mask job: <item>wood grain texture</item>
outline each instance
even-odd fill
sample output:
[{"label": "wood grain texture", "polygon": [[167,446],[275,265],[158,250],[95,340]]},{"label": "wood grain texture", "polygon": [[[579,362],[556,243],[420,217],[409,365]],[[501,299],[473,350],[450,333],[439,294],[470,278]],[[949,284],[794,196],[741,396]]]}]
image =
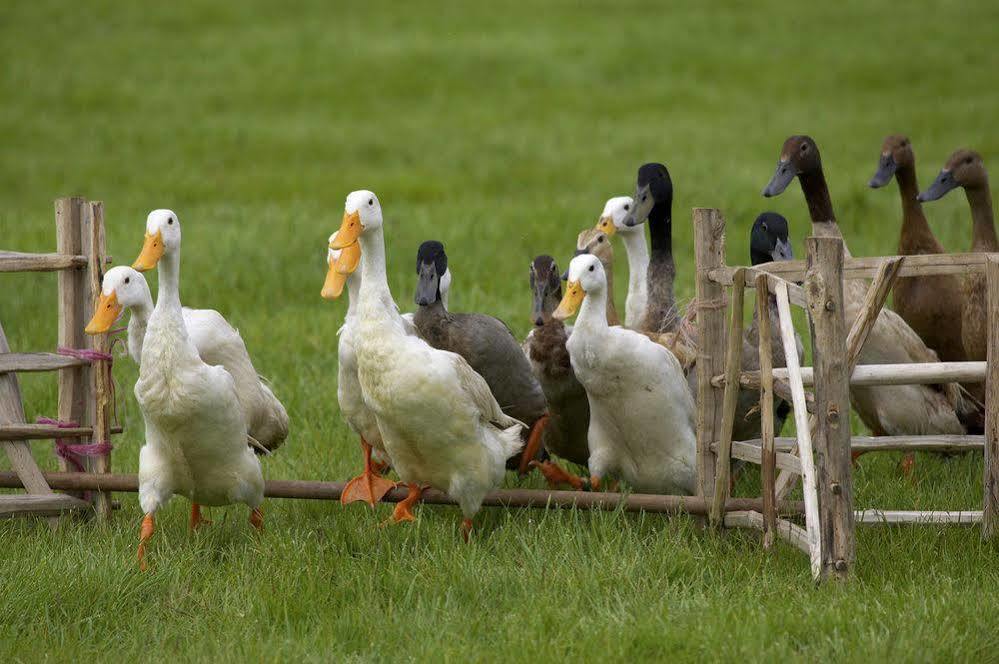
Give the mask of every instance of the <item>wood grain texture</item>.
[{"label": "wood grain texture", "polygon": [[710,521],[714,524],[718,525],[724,512],[723,505],[729,494],[732,438],[740,389],[737,378],[740,372],[742,359],[744,295],[745,287],[745,271],[739,270],[734,276],[730,302],[731,322],[729,327],[725,362],[727,381],[723,396],[722,419],[719,443],[716,449],[716,477]]},{"label": "wood grain texture", "polygon": [[769,283],[766,274],[758,274],[755,280],[757,300],[757,317],[759,328],[759,340],[758,349],[760,372],[761,445],[760,450],[761,477],[763,508],[763,549],[769,549],[773,546],[777,521],[776,488],[776,462],[775,437],[773,415],[774,407],[773,378],[773,364],[771,342],[771,322],[769,312]]},{"label": "wood grain texture", "polygon": [[0,495],[0,518],[7,518],[24,515],[39,516],[57,516],[67,511],[74,510],[89,510],[91,507],[89,503],[73,496],[62,494],[50,493],[48,494],[26,494]]},{"label": "wood grain texture", "polygon": [[28,253],[0,250],[0,272],[44,272],[83,268],[87,263],[87,257],[82,255],[67,255],[60,253]]},{"label": "wood grain texture", "polygon": [[711,385],[711,377],[723,373],[725,369],[725,302],[723,287],[709,278],[710,271],[725,264],[724,220],[719,210],[708,208],[693,208],[693,218],[695,242],[697,327],[699,336],[696,367],[698,382],[696,405],[697,409],[697,449],[699,493],[703,496],[713,496],[716,474],[715,457],[709,446],[716,440],[721,427],[723,390]]},{"label": "wood grain texture", "polygon": [[[985,378],[987,370],[987,362],[955,362],[859,365],[854,368],[850,378],[850,386],[906,385],[917,384],[934,384],[954,382],[980,381]],[[739,374],[739,382],[745,388],[758,388],[760,383],[760,375],[758,371],[747,371]],[[814,386],[815,382],[813,367],[801,367],[801,374],[804,386]],[[773,373],[775,380],[786,380],[788,376],[787,368],[774,368]],[[723,388],[726,378],[723,374],[712,378],[712,383]]]},{"label": "wood grain texture", "polygon": [[65,356],[54,353],[39,352],[37,353],[0,353],[0,373],[11,372],[44,372],[90,364],[88,360]]},{"label": "wood grain texture", "polygon": [[[805,283],[816,383],[816,408],[814,445],[823,557],[822,577],[846,580],[855,559],[855,528],[853,520],[849,378],[851,357],[848,347],[842,274],[844,247],[842,241],[834,238],[811,237],[806,239],[808,269]],[[889,291],[900,262],[889,261],[884,264],[869,294],[860,325],[853,328],[858,331],[857,354],[862,345],[868,318],[872,326]]]},{"label": "wood grain texture", "polygon": [[[104,258],[106,251],[104,220],[104,207],[102,202],[90,202],[85,211],[81,231],[84,237],[83,248],[90,259],[86,270],[87,294],[84,303],[84,317],[87,321],[93,316],[102,287]],[[95,360],[90,367],[90,379],[87,417],[93,428],[92,443],[111,443],[111,417],[113,405],[112,378],[112,363],[107,360]],[[106,492],[97,492],[94,498],[94,507],[98,520],[109,520],[113,512],[111,494]],[[90,349],[104,353],[110,353],[109,334],[86,335],[86,343]],[[97,473],[108,473],[111,469],[111,458],[109,454],[88,459],[88,470]]]},{"label": "wood grain texture", "polygon": [[[777,519],[775,528],[773,532],[778,536],[807,555],[811,551],[807,532],[799,526],[789,521],[782,519]],[[725,527],[733,527],[752,528],[764,531],[765,525],[764,515],[755,511],[738,511],[725,514]]]},{"label": "wood grain texture", "polygon": [[[84,329],[86,322],[83,311],[83,303],[85,296],[85,274],[80,271],[63,271],[58,274],[58,345],[69,348],[85,348]],[[84,423],[86,397],[89,374],[87,367],[77,366],[60,370],[58,384],[58,420]],[[81,219],[85,200],[78,197],[56,199],[55,204],[57,251],[65,255],[82,255]],[[60,457],[58,461],[61,471],[69,470],[68,462]]]},{"label": "wood grain texture", "polygon": [[994,539],[999,531],[999,259],[993,254],[988,260],[986,273],[987,317],[987,355],[986,398],[985,402],[986,420],[984,443],[983,500],[982,536],[986,539]]}]

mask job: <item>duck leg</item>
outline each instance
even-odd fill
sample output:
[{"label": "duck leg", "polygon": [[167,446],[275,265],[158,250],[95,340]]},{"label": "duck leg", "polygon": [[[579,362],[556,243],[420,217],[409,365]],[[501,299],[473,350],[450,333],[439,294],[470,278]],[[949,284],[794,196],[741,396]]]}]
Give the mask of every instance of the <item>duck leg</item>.
[{"label": "duck leg", "polygon": [[372,507],[383,498],[386,493],[394,487],[395,483],[383,478],[374,471],[373,464],[371,457],[372,451],[371,445],[361,437],[361,444],[364,456],[364,469],[361,474],[348,482],[341,495],[341,503],[345,505],[357,501],[365,501]]},{"label": "duck leg", "polygon": [[519,467],[518,468],[518,474],[523,475],[527,473],[532,461],[536,458],[541,446],[543,432],[549,418],[547,413],[540,418],[533,425],[527,442],[522,453]]},{"label": "duck leg", "polygon": [[419,484],[407,484],[408,493],[405,499],[399,502],[394,509],[391,519],[392,523],[399,523],[405,521],[415,521],[416,517],[412,512],[412,506],[419,502],[423,489]]},{"label": "duck leg", "polygon": [[210,525],[212,522],[202,516],[200,503],[192,502],[189,528],[193,532],[203,525]]},{"label": "duck leg", "polygon": [[473,522],[471,518],[463,518],[461,525],[461,530],[464,542],[467,544],[469,541],[471,532],[473,528]]},{"label": "duck leg", "polygon": [[900,463],[901,470],[904,476],[911,479],[913,474],[915,463],[914,453],[908,452],[903,457]]},{"label": "duck leg", "polygon": [[147,542],[150,540],[154,532],[154,518],[151,512],[143,517],[140,532],[140,538],[137,553],[137,557],[141,571],[146,571],[147,567],[145,556]]},{"label": "duck leg", "polygon": [[263,513],[261,508],[257,507],[252,509],[249,521],[250,523],[258,533],[263,532]]},{"label": "duck leg", "polygon": [[532,459],[529,464],[530,467],[537,468],[545,478],[549,488],[556,489],[563,484],[567,484],[577,491],[584,490],[586,482],[583,478],[568,472],[557,464],[551,461],[540,462]]}]

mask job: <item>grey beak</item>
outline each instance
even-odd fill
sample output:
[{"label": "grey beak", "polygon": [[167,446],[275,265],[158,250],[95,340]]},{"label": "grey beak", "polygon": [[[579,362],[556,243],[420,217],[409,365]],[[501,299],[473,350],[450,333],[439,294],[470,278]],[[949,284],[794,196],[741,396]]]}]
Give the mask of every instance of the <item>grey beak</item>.
[{"label": "grey beak", "polygon": [[779,161],[774,175],[762,192],[763,197],[771,197],[776,196],[782,193],[794,178],[797,174],[796,168],[788,161]]},{"label": "grey beak", "polygon": [[568,267],[563,273],[561,276],[561,280],[564,281],[568,281],[569,275],[568,277],[569,273]]},{"label": "grey beak", "polygon": [[630,210],[628,211],[623,220],[623,224],[628,227],[633,227],[645,222],[655,204],[655,200],[651,193],[648,184],[641,187],[637,187]]},{"label": "grey beak", "polygon": [[942,170],[928,189],[922,192],[917,196],[917,200],[921,202],[934,201],[941,198],[950,191],[958,186],[951,172]]},{"label": "grey beak", "polygon": [[775,246],[771,254],[773,261],[793,260],[793,249],[789,240],[787,241],[777,239]]},{"label": "grey beak", "polygon": [[439,278],[436,272],[436,268],[433,263],[427,264],[420,264],[418,281],[414,301],[419,306],[427,306],[433,303],[438,299],[439,287]]},{"label": "grey beak", "polygon": [[878,170],[868,183],[871,188],[879,188],[889,183],[896,171],[897,167],[896,163],[891,155],[885,155],[880,158]]}]

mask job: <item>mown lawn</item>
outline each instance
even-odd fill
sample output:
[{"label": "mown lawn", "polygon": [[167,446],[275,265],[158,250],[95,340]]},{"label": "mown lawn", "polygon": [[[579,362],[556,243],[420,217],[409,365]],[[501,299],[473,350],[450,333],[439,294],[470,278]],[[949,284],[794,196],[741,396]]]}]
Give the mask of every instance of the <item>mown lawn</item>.
[{"label": "mown lawn", "polygon": [[[594,222],[606,197],[632,192],[636,166],[652,159],[668,163],[676,186],[675,233],[681,298],[693,296],[691,206],[721,207],[729,221],[729,259],[745,261],[749,223],[762,209],[777,209],[790,219],[800,253],[808,219],[797,185],[775,201],[760,197],[787,134],[809,132],[820,145],[839,217],[854,255],[894,253],[900,219],[897,192],[868,190],[884,134],[902,131],[914,138],[922,183],[928,183],[952,149],[968,144],[998,164],[997,6],[987,2],[789,4],[784,2],[689,4],[559,2],[540,5],[408,2],[294,3],[66,3],[38,0],[0,6],[0,248],[54,251],[52,198],[76,193],[106,201],[109,251],[122,263],[135,258],[149,209],[170,206],[184,223],[183,298],[188,304],[217,308],[239,327],[256,361],[292,414],[293,435],[264,468],[268,478],[343,479],[359,467],[357,444],[339,419],[335,397],[336,335],[346,304],[321,301],[326,236],[338,226],[347,191],[375,189],[385,207],[391,284],[400,306],[411,309],[414,249],[426,238],[445,240],[454,276],[452,307],[497,314],[522,335],[529,329],[528,262],[538,252],[568,260],[578,231]],[[264,537],[251,536],[244,508],[212,509],[213,527],[188,535],[186,501],[177,498],[161,515],[149,573],[139,574],[133,559],[141,513],[133,495],[121,495],[122,509],[108,527],[69,521],[57,531],[23,521],[0,523],[0,661],[162,659],[424,661],[708,660],[979,661],[999,659],[999,548],[981,543],[978,529],[890,528],[860,531],[856,576],[847,586],[812,587],[805,557],[783,545],[765,555],[754,532],[705,533],[690,519],[609,513],[484,510],[472,545],[461,544],[456,510],[425,506],[411,527],[377,528],[390,509],[270,500]],[[981,460],[919,456],[914,482],[899,476],[897,455],[867,456],[855,474],[858,506],[972,509],[980,504]],[[0,319],[15,350],[46,350],[55,347],[55,276],[2,275]],[[122,357],[115,367],[125,434],[117,439],[113,465],[121,472],[135,471],[143,426],[131,390],[137,371]],[[970,222],[963,196],[953,195],[927,208],[934,229],[953,250],[970,246]],[[31,374],[21,380],[29,419],[55,412],[55,379]],[[540,480],[509,477],[508,485],[541,487]],[[46,442],[35,447],[48,467],[55,466]]]}]

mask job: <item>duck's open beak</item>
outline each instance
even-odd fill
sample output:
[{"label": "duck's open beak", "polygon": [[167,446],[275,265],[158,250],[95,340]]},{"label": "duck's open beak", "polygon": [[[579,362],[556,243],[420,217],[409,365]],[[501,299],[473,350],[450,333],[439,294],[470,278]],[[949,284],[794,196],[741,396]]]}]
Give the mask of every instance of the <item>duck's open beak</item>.
[{"label": "duck's open beak", "polygon": [[363,229],[359,216],[359,212],[355,211],[353,212],[344,214],[341,227],[336,233],[336,237],[329,245],[331,249],[342,249],[346,248],[357,241]]},{"label": "duck's open beak", "polygon": [[360,261],[361,253],[360,246],[356,242],[342,249],[336,260],[330,262],[321,295],[324,299],[336,299],[341,295],[345,284],[350,275],[355,271]]},{"label": "duck's open beak", "polygon": [[162,232],[158,230],[155,234],[146,233],[143,247],[138,257],[131,267],[141,272],[147,271],[153,269],[161,258],[164,252],[164,245],[162,236]]},{"label": "duck's open beak", "polygon": [[769,183],[763,190],[762,195],[769,198],[781,194],[794,178],[797,174],[797,169],[792,165],[788,159],[781,159],[776,168],[775,173]]},{"label": "duck's open beak", "polygon": [[614,235],[616,231],[616,226],[614,225],[612,217],[604,216],[599,219],[595,228],[603,232],[609,237]]},{"label": "duck's open beak", "polygon": [[872,188],[879,188],[884,186],[890,182],[897,169],[897,165],[891,154],[885,154],[880,157],[878,169],[874,176],[870,179],[869,186]]},{"label": "duck's open beak", "polygon": [[553,313],[553,317],[559,320],[564,320],[575,314],[578,310],[585,296],[585,292],[581,286],[579,281],[568,282],[566,291],[558,307]]},{"label": "duck's open beak", "polygon": [[934,201],[941,198],[950,191],[958,186],[953,174],[948,170],[941,170],[937,177],[927,190],[922,192],[917,196],[917,200],[921,202]]},{"label": "duck's open beak", "polygon": [[123,308],[118,302],[116,294],[113,290],[109,295],[100,294],[95,313],[85,329],[85,333],[92,335],[106,333],[116,321],[122,312]]}]

